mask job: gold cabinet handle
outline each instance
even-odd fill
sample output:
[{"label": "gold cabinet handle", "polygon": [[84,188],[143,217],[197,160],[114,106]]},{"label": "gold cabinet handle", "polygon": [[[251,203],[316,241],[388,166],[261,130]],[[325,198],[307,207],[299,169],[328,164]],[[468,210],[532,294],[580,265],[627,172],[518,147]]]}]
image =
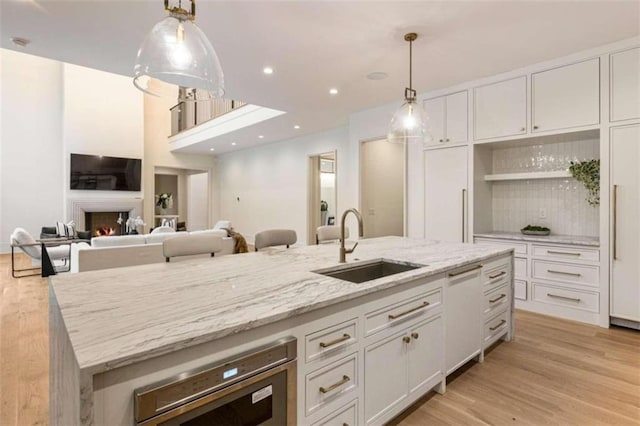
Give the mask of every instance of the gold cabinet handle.
[{"label": "gold cabinet handle", "polygon": [[443,140],[444,139],[439,139],[439,143],[440,141],[442,144]]},{"label": "gold cabinet handle", "polygon": [[499,324],[493,327],[490,327],[490,330],[493,331],[494,331],[499,328],[506,323],[506,320],[502,319],[504,320],[501,320]]},{"label": "gold cabinet handle", "polygon": [[492,280],[498,278],[507,274],[507,272],[506,271],[502,271],[497,274],[493,275],[491,275],[488,277]]},{"label": "gold cabinet handle", "polygon": [[474,266],[460,271],[454,272],[448,274],[449,277],[455,277],[466,273],[469,272],[482,268],[482,265],[478,264],[479,265],[474,265]]},{"label": "gold cabinet handle", "polygon": [[526,130],[525,126],[524,128],[523,126],[520,130],[521,132],[525,132]]},{"label": "gold cabinet handle", "polygon": [[345,375],[343,375],[343,379],[326,388],[324,387],[320,387],[319,390],[321,393],[325,394],[345,384],[351,380],[349,376]]},{"label": "gold cabinet handle", "polygon": [[567,255],[574,256],[581,256],[581,253],[567,252],[561,251],[547,250],[547,254]]},{"label": "gold cabinet handle", "polygon": [[410,344],[411,338],[408,336],[404,336],[402,340],[403,340],[403,342],[408,344],[409,342]]},{"label": "gold cabinet handle", "polygon": [[506,297],[506,294],[501,294],[501,295],[494,299],[490,299],[490,303],[495,303],[500,300]]},{"label": "gold cabinet handle", "polygon": [[533,129],[537,129],[540,127],[536,125],[535,126],[534,124]]},{"label": "gold cabinet handle", "polygon": [[580,302],[581,299],[579,298],[575,298],[564,296],[547,293],[548,298],[549,297],[561,299],[568,300],[576,302]]},{"label": "gold cabinet handle", "polygon": [[320,342],[319,345],[322,348],[327,348],[343,342],[348,340],[352,337],[348,334],[344,333],[342,337],[336,339],[326,343],[324,342]]},{"label": "gold cabinet handle", "polygon": [[617,201],[618,185],[613,185],[613,210],[612,214],[613,216],[612,221],[613,219],[612,233],[613,245],[612,249],[613,253],[613,260],[618,260],[617,255]]},{"label": "gold cabinet handle", "polygon": [[415,332],[414,331],[411,335],[412,338],[417,340],[419,337],[419,333]]},{"label": "gold cabinet handle", "polygon": [[421,305],[414,308],[408,310],[399,314],[389,314],[388,317],[389,320],[393,320],[404,316],[426,307],[429,306],[430,302],[424,301]]},{"label": "gold cabinet handle", "polygon": [[448,138],[446,138],[446,142],[450,142],[450,139]]},{"label": "gold cabinet handle", "polygon": [[570,276],[581,277],[581,274],[579,273],[574,273],[561,271],[553,270],[547,270],[547,272],[555,274],[567,275]]}]

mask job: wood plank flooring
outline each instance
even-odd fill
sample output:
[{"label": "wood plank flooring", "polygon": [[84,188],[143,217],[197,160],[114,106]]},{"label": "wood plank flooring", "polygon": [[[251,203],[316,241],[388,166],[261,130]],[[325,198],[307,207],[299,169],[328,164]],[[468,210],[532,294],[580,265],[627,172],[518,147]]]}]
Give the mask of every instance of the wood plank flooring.
[{"label": "wood plank flooring", "polygon": [[[483,364],[469,363],[462,372],[449,377],[446,395],[429,394],[391,423],[400,426],[441,425],[640,425],[640,332],[619,328],[606,329],[519,311],[516,316],[516,338],[514,342],[497,344],[487,356]],[[0,255],[0,425],[46,425],[48,417],[48,281],[38,277],[11,279],[9,255]],[[21,257],[22,264],[29,265],[28,260]]]}]

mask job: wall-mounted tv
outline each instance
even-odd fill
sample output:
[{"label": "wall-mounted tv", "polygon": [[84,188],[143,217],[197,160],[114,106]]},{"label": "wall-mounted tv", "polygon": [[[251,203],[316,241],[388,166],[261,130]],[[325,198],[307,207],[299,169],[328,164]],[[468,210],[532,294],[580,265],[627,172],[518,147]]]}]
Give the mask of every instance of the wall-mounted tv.
[{"label": "wall-mounted tv", "polygon": [[140,191],[141,187],[141,159],[126,158],[77,154],[72,153],[70,163],[70,189],[75,190],[129,191]]}]

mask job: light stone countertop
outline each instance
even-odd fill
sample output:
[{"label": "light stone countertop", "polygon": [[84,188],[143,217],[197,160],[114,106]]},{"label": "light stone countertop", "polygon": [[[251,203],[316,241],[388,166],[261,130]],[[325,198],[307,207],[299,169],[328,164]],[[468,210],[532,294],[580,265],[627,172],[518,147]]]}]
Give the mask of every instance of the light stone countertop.
[{"label": "light stone countertop", "polygon": [[261,252],[138,266],[53,276],[50,281],[64,321],[79,368],[84,374],[95,374],[216,339],[388,288],[512,251],[508,249],[471,244],[451,243],[394,237],[361,240],[355,252],[347,256],[350,262],[383,258],[429,265],[411,271],[358,284],[323,276],[310,271],[338,265],[338,244],[307,246],[288,249],[272,248]]},{"label": "light stone countertop", "polygon": [[496,239],[505,239],[518,241],[535,242],[562,244],[587,246],[598,247],[600,246],[599,237],[585,236],[559,235],[552,234],[548,236],[525,235],[519,232],[510,232],[495,231],[487,233],[478,233],[474,234],[474,237]]}]

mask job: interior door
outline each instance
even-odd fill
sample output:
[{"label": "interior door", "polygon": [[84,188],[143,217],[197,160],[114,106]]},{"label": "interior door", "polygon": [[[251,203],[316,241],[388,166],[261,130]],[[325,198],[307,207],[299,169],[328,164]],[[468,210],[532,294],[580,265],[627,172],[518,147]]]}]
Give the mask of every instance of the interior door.
[{"label": "interior door", "polygon": [[425,151],[425,238],[453,242],[461,242],[466,235],[466,220],[467,200],[466,196],[467,180],[467,146],[456,147]]},{"label": "interior door", "polygon": [[640,229],[638,222],[640,215],[640,174],[638,166],[640,162],[640,125],[611,128],[612,192],[613,201],[612,224],[612,278],[611,301],[611,316],[634,321],[640,321]]}]

